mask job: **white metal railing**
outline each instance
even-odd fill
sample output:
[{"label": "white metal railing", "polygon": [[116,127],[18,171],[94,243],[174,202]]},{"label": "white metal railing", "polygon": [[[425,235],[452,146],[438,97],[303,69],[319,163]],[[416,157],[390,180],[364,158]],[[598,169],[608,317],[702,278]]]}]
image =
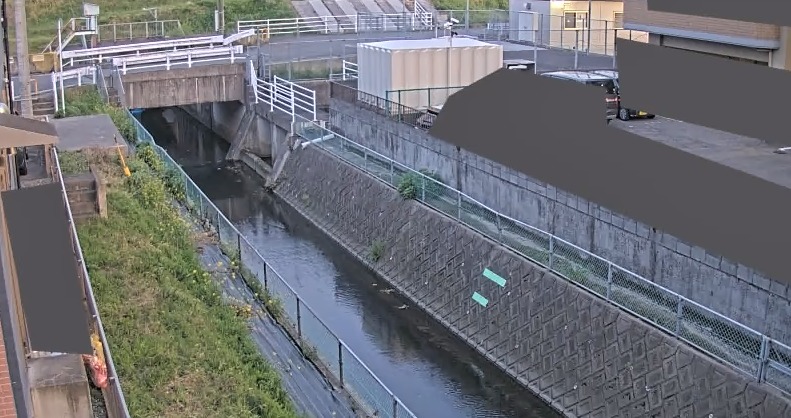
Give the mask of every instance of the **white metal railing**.
[{"label": "white metal railing", "polygon": [[107,369],[108,387],[103,390],[108,417],[130,418],[130,416],[124,395],[101,318],[95,296],[77,231],[63,177],[59,156],[57,149],[53,148],[52,154],[57,174],[57,180],[60,184],[62,195],[70,226],[70,231],[77,263],[80,268],[80,274],[86,294],[85,299],[88,311],[93,321],[92,331],[96,332],[101,342],[102,356]]},{"label": "white metal railing", "polygon": [[358,66],[356,63],[345,60],[343,60],[342,73],[342,80],[348,80],[357,79],[359,74],[358,70]]},{"label": "white metal railing", "polygon": [[222,35],[209,36],[161,41],[136,43],[134,44],[81,49],[77,50],[63,51],[61,55],[63,62],[63,66],[74,66],[78,64],[90,65],[97,62],[101,62],[109,59],[121,56],[134,56],[146,53],[163,52],[168,50],[173,51],[196,48],[203,48],[222,45],[225,39]]},{"label": "white metal railing", "polygon": [[315,121],[317,117],[316,95],[315,91],[291,82],[275,75],[271,79],[271,81],[259,79],[256,74],[252,61],[248,61],[249,76],[255,99],[255,103],[263,103],[269,106],[271,112],[278,110],[290,115],[293,123],[299,115],[301,119],[308,115],[307,119]]},{"label": "white metal railing", "polygon": [[[89,30],[89,19],[85,17],[80,17],[78,18],[72,18],[60,27],[60,33],[54,37],[52,41],[43,49],[43,52],[50,52],[62,49],[74,36],[76,34],[82,32],[94,32]],[[60,40],[61,44],[57,45]]]},{"label": "white metal railing", "polygon": [[244,53],[244,47],[240,45],[235,46],[228,46],[186,50],[160,53],[156,53],[134,56],[112,58],[112,63],[124,75],[130,70],[135,70],[164,67],[165,71],[175,66],[186,66],[190,68],[197,63],[201,63],[219,61],[229,61],[233,64],[238,57]]},{"label": "white metal railing", "polygon": [[385,14],[381,13],[308,17],[258,20],[237,21],[237,32],[262,29],[267,30],[270,36],[281,35],[311,34],[349,33],[372,32],[385,32],[411,30],[422,30],[433,29],[434,18],[432,13],[426,11],[421,7],[420,11],[414,12]]},{"label": "white metal railing", "polygon": [[[50,73],[54,103],[56,114],[65,104],[65,93],[64,91],[66,87],[81,86],[84,84],[97,84],[97,66],[90,66]],[[84,80],[85,77],[91,77],[88,81]],[[76,79],[76,82],[69,82]]]},{"label": "white metal railing", "polygon": [[414,5],[413,17],[424,26],[431,28],[434,24],[434,15],[421,5],[419,1],[415,0]]}]

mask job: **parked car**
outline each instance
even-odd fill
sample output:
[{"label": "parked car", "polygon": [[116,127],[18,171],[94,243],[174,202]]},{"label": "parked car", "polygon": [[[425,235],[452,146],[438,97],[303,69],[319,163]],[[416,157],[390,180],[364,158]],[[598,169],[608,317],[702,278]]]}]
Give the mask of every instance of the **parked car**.
[{"label": "parked car", "polygon": [[617,116],[619,107],[618,103],[619,99],[617,92],[617,84],[613,78],[590,72],[573,70],[575,71],[557,71],[541,73],[541,75],[558,79],[568,80],[590,85],[598,86],[603,88],[605,92],[606,109],[606,118],[608,123]]},{"label": "parked car", "polygon": [[626,121],[632,118],[645,118],[652,119],[656,116],[647,112],[633,109],[629,109],[621,106],[620,94],[619,73],[615,70],[597,70],[591,72],[612,78],[615,81],[617,88],[619,98],[618,103],[618,118],[621,120]]}]

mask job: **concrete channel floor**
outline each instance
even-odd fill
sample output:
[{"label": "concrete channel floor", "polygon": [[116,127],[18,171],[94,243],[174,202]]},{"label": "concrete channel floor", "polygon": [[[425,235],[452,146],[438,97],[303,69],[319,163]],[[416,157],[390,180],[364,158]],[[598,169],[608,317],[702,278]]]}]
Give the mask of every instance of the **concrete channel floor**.
[{"label": "concrete channel floor", "polygon": [[[261,353],[280,375],[284,387],[298,412],[310,417],[321,418],[354,418],[359,417],[346,394],[335,389],[314,365],[305,358],[283,328],[255,302],[253,295],[239,277],[232,278],[227,268],[230,261],[221,251],[217,244],[208,241],[200,246],[200,258],[205,267],[219,282],[227,299],[234,303],[244,302],[254,305],[250,326],[251,334]],[[193,221],[194,232],[203,233],[203,228]],[[184,217],[189,216],[182,208]]]}]

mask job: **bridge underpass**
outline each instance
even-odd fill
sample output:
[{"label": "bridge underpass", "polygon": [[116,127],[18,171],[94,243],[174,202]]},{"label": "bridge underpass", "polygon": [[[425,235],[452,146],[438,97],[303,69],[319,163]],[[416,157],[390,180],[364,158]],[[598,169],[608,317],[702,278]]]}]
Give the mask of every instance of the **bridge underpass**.
[{"label": "bridge underpass", "polygon": [[[265,192],[262,178],[244,165],[225,161],[227,142],[179,108],[144,110],[139,118],[157,140],[256,248],[289,283],[310,307],[417,417],[553,418],[559,415],[526,391],[409,302],[391,292],[386,284],[284,203]],[[360,371],[357,376],[347,375],[346,379],[370,379]],[[360,380],[359,384],[375,386],[376,382]],[[378,416],[393,416],[388,410]],[[317,341],[316,345],[323,346],[325,342]]]}]

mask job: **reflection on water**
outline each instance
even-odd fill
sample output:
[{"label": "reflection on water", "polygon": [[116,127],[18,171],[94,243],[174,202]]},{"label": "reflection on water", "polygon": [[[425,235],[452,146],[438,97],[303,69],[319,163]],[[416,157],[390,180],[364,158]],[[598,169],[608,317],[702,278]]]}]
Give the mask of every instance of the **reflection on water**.
[{"label": "reflection on water", "polygon": [[387,285],[293,210],[263,190],[260,179],[249,169],[223,160],[229,145],[180,111],[168,116],[172,123],[164,119],[161,110],[145,111],[141,119],[158,140],[185,169],[193,179],[270,263],[289,283],[305,302],[418,417],[437,418],[477,417],[486,418],[509,417],[560,417],[554,411],[506,376],[407,301],[387,291]]}]

